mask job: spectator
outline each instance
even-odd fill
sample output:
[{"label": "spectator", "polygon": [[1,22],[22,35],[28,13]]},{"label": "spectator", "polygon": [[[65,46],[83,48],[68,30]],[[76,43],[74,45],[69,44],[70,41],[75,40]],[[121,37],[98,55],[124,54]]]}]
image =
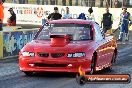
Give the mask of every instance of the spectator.
[{"label": "spectator", "polygon": [[72,18],[72,14],[69,13],[69,9],[70,8],[66,7],[66,14],[64,14],[63,19],[71,19]]},{"label": "spectator", "polygon": [[0,31],[2,31],[2,26],[3,24],[1,18],[0,20]]},{"label": "spectator", "polygon": [[12,0],[13,3],[17,3],[17,1],[16,0]]},{"label": "spectator", "polygon": [[118,8],[119,6],[119,1],[117,0],[115,0],[114,4],[115,8]]},{"label": "spectator", "polygon": [[81,19],[86,20],[85,14],[83,13],[79,14],[79,17],[76,19]]},{"label": "spectator", "polygon": [[48,0],[42,0],[42,5],[48,5]]},{"label": "spectator", "polygon": [[11,8],[7,11],[9,11],[11,15],[9,19],[7,21],[7,25],[10,26],[16,26],[16,15],[13,10],[13,8]]},{"label": "spectator", "polygon": [[128,29],[129,23],[130,20],[131,22],[132,18],[131,20],[131,15],[128,11],[127,13],[127,8],[125,7],[122,8],[123,11],[120,15],[120,21],[119,26],[120,24],[120,32],[119,36],[118,41],[122,41],[123,39],[123,35],[125,32],[125,41],[128,41],[128,35],[129,31],[128,33],[129,29],[128,31],[129,27]]},{"label": "spectator", "polygon": [[85,1],[84,0],[80,0],[81,7],[82,6],[86,6]]},{"label": "spectator", "polygon": [[25,3],[28,4],[28,0],[26,0]]},{"label": "spectator", "polygon": [[22,0],[19,0],[19,4],[22,4]]},{"label": "spectator", "polygon": [[25,0],[19,0],[19,4],[25,4]]},{"label": "spectator", "polygon": [[3,5],[4,1],[0,0],[0,30],[1,32],[3,23],[4,15],[4,11],[3,13],[4,8]]},{"label": "spectator", "polygon": [[94,16],[92,7],[91,6],[88,10],[88,18],[86,19],[91,20],[95,21],[95,17]]},{"label": "spectator", "polygon": [[101,21],[101,28],[103,23],[103,27],[104,33],[106,33],[111,34],[112,32],[112,27],[113,21],[113,17],[111,13],[109,13],[109,9],[107,7],[106,9],[106,13],[104,13],[102,18]]},{"label": "spectator", "polygon": [[50,0],[50,4],[53,5],[55,5],[55,0]]},{"label": "spectator", "polygon": [[[45,0],[42,0],[42,5],[45,5]],[[46,0],[46,1],[47,1],[48,0]],[[47,3],[46,4],[47,6]]]},{"label": "spectator", "polygon": [[25,0],[23,0],[23,4],[25,4]]},{"label": "spectator", "polygon": [[56,7],[54,7],[54,13],[52,13],[48,16],[48,20],[56,20],[61,19],[62,15],[58,12],[58,8]]},{"label": "spectator", "polygon": [[55,5],[58,5],[58,0],[55,0]]},{"label": "spectator", "polygon": [[48,3],[48,0],[45,0],[45,4],[48,5],[49,1]]},{"label": "spectator", "polygon": [[103,4],[104,0],[100,0],[100,7],[103,7]]},{"label": "spectator", "polygon": [[36,2],[39,6],[40,3],[40,0],[36,0]]},{"label": "spectator", "polygon": [[112,6],[112,1],[108,0],[106,0],[106,7],[111,7],[112,8],[112,7],[111,4]]},{"label": "spectator", "polygon": [[78,0],[75,0],[75,6],[78,6]]},{"label": "spectator", "polygon": [[72,0],[69,0],[69,6],[72,6]]},{"label": "spectator", "polygon": [[66,6],[66,0],[62,0],[62,5],[65,6]]}]

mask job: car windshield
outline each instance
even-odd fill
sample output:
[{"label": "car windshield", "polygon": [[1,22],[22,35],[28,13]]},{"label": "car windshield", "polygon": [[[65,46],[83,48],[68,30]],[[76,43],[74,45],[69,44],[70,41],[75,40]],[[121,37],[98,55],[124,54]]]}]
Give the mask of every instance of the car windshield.
[{"label": "car windshield", "polygon": [[62,23],[64,24],[50,24],[47,26],[43,26],[43,28],[40,33],[36,36],[36,39],[41,40],[50,40],[50,35],[66,35],[67,34],[72,36],[72,40],[74,41],[75,40],[79,41],[80,40],[91,40],[92,39],[91,26],[90,24],[66,24]]}]

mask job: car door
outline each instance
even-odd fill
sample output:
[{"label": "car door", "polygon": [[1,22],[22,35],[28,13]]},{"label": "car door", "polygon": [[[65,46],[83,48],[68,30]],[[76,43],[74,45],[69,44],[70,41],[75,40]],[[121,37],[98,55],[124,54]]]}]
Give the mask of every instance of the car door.
[{"label": "car door", "polygon": [[111,63],[112,58],[114,50],[114,48],[112,42],[113,36],[106,36],[105,38],[107,51],[107,54],[105,58],[108,58],[106,60],[106,64]]},{"label": "car door", "polygon": [[107,41],[106,40],[103,32],[99,25],[95,23],[94,25],[95,33],[95,40],[98,46],[97,53],[98,56],[96,66],[101,66],[105,64],[106,64],[107,60],[106,62],[107,58],[106,59],[107,55],[107,52],[108,54],[107,47]]}]

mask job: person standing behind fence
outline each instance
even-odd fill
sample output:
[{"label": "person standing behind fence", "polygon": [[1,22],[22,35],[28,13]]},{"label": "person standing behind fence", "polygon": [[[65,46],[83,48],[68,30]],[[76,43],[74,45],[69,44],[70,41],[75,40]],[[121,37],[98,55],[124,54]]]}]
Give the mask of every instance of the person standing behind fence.
[{"label": "person standing behind fence", "polygon": [[66,14],[64,14],[63,19],[72,19],[72,14],[70,14],[69,9],[69,7],[66,7]]},{"label": "person standing behind fence", "polygon": [[2,31],[2,28],[4,16],[4,11],[3,13],[4,9],[3,4],[4,2],[1,0],[0,1],[0,31]]},{"label": "person standing behind fence", "polygon": [[118,8],[119,6],[119,1],[117,0],[115,0],[114,4],[115,8]]},{"label": "person standing behind fence", "polygon": [[69,0],[69,6],[72,6],[72,0]]},{"label": "person standing behind fence", "polygon": [[17,1],[16,0],[12,0],[13,3],[17,3]]},{"label": "person standing behind fence", "polygon": [[83,13],[79,14],[79,17],[76,19],[81,19],[86,20],[85,14]]},{"label": "person standing behind fence", "polygon": [[127,8],[125,7],[122,8],[123,11],[120,15],[120,23],[119,21],[120,28],[120,32],[119,36],[118,41],[122,41],[123,39],[123,33],[125,33],[125,41],[129,41],[128,40],[129,26],[129,21],[131,21],[132,19],[131,20],[131,15],[128,11],[127,13]]},{"label": "person standing behind fence", "polygon": [[56,1],[54,0],[50,0],[50,5],[56,5]]},{"label": "person standing behind fence", "polygon": [[62,5],[65,6],[66,6],[66,0],[62,0]]},{"label": "person standing behind fence", "polygon": [[36,2],[39,6],[40,3],[40,0],[36,0]]},{"label": "person standing behind fence", "polygon": [[7,11],[9,11],[11,15],[10,17],[7,21],[7,26],[16,26],[16,15],[13,10],[13,8],[11,8]]},{"label": "person standing behind fence", "polygon": [[112,32],[112,27],[113,21],[113,17],[111,13],[109,13],[109,9],[107,7],[106,9],[106,13],[104,13],[102,18],[101,19],[101,28],[103,23],[103,27],[104,33],[111,34]]},{"label": "person standing behind fence", "polygon": [[48,20],[57,20],[62,18],[62,15],[58,12],[58,8],[56,7],[54,7],[54,12],[50,14],[49,13]]},{"label": "person standing behind fence", "polygon": [[92,7],[91,6],[88,10],[88,18],[86,19],[91,20],[95,21],[95,17],[94,16]]}]

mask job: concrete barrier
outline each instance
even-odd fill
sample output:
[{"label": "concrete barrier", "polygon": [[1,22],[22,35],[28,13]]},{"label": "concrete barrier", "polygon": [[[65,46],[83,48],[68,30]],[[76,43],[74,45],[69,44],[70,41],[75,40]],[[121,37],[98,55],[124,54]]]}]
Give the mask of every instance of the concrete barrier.
[{"label": "concrete barrier", "polygon": [[34,36],[38,30],[37,28],[33,29],[20,29],[18,30],[14,29],[16,30],[12,29],[15,27],[3,27],[3,31],[0,32],[0,45],[1,43],[0,48],[0,59],[10,58],[13,57],[18,56],[18,54],[21,48],[23,48],[24,45],[31,41],[32,41],[32,40]]}]

